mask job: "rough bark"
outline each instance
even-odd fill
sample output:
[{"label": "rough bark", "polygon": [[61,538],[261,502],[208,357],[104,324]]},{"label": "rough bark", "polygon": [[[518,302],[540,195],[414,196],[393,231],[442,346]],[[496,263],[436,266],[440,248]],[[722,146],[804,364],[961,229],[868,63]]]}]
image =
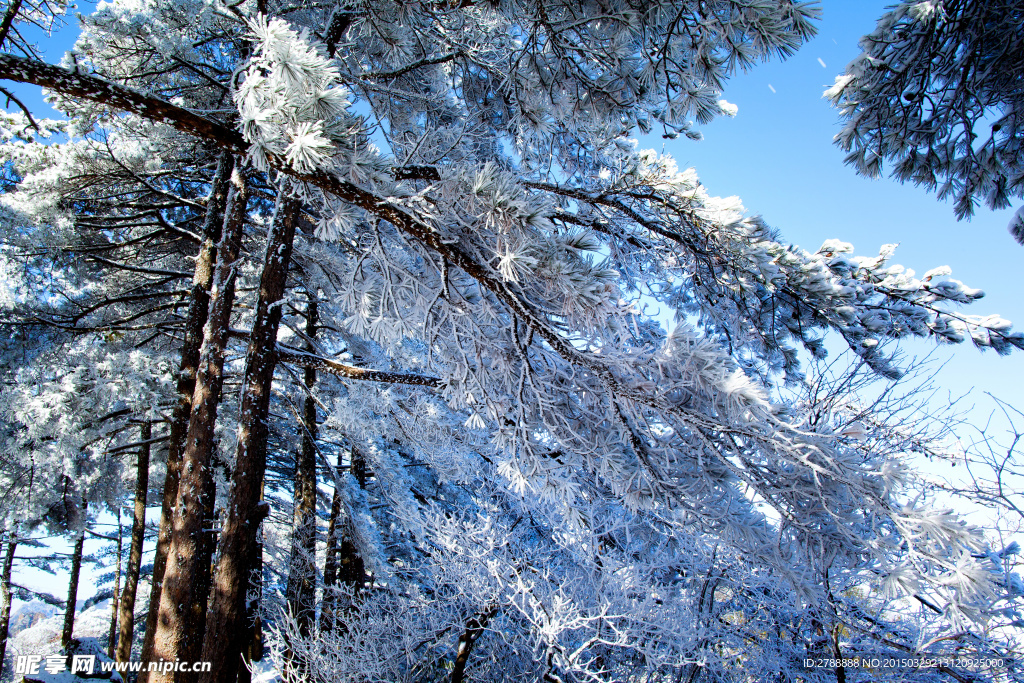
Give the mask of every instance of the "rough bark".
[{"label": "rough bark", "polygon": [[121,511],[119,505],[117,513],[117,523],[116,557],[115,580],[111,600],[111,614],[108,634],[107,653],[108,657],[113,658],[116,645],[118,615],[119,611],[119,604],[120,582],[122,573],[123,531],[121,520]]},{"label": "rough bark", "polygon": [[435,388],[442,386],[441,380],[430,376],[400,373],[361,368],[345,364],[307,352],[302,352],[284,348],[278,346],[278,360],[307,369],[318,370],[331,374],[343,379],[348,379],[398,384],[405,384]]},{"label": "rough bark", "polygon": [[[208,523],[211,470],[210,464],[215,444],[214,431],[223,381],[223,366],[233,299],[238,256],[246,211],[246,188],[240,172],[236,168],[231,175],[231,184],[221,240],[217,249],[218,257],[192,401],[192,408],[183,452],[178,493],[156,629],[153,656],[157,661],[194,661],[199,659],[202,643],[202,632],[209,582],[203,578],[209,571],[209,541],[203,526]],[[195,680],[191,672],[150,673],[149,681],[160,682]]]},{"label": "rough bark", "polygon": [[213,571],[213,557],[216,547],[216,482],[213,476],[213,471],[211,466],[206,473],[203,494],[203,515],[201,541],[198,546],[196,563],[198,571],[194,578],[194,594],[196,598],[193,614],[192,628],[197,637],[196,648],[197,654],[202,648],[202,635],[205,631],[205,623]]},{"label": "rough bark", "polygon": [[[264,637],[260,610],[263,594],[263,542],[257,529],[257,539],[252,548],[250,558],[250,575],[252,579],[251,591],[246,592],[246,638],[242,656],[243,661],[238,674],[238,683],[250,683],[252,676],[252,663],[263,659],[264,651]],[[260,499],[264,495],[261,489]]]},{"label": "rough bark", "polygon": [[78,587],[82,561],[85,534],[84,529],[77,537],[73,551],[68,593],[61,637],[61,646],[67,653],[73,634]]},{"label": "rough bark", "polygon": [[[316,551],[316,448],[317,427],[316,403],[311,393],[316,383],[316,370],[312,367],[305,367],[303,381],[307,393],[303,401],[303,412],[301,428],[302,436],[300,451],[297,455],[293,497],[294,503],[292,545],[287,590],[288,605],[302,634],[308,635],[315,612],[314,600],[316,583],[315,555]],[[307,351],[315,352],[312,342],[316,335],[318,313],[316,300],[310,295],[306,313]]]},{"label": "rough bark", "polygon": [[[161,518],[153,569],[151,592],[141,659],[147,662],[152,660],[163,578],[171,536],[174,503],[177,498],[182,448],[188,426],[204,328],[208,315],[209,295],[216,256],[216,245],[221,237],[224,207],[234,160],[230,153],[222,153],[213,179],[204,223],[203,240],[197,257],[193,285],[184,325],[184,333],[177,385],[178,400],[173,410],[163,492]],[[148,683],[149,672],[144,670],[139,674],[138,683]]]},{"label": "rough bark", "polygon": [[0,675],[2,673],[5,657],[12,602],[11,584],[12,568],[17,545],[17,538],[12,534],[11,538],[6,545],[6,551],[0,577]]},{"label": "rough bark", "polygon": [[152,424],[147,421],[142,423],[140,431],[140,439],[143,443],[140,447],[137,463],[137,474],[130,548],[128,561],[125,573],[125,585],[120,599],[119,612],[119,629],[115,661],[126,662],[130,659],[134,632],[134,611],[141,564],[145,531],[145,514],[147,498],[150,455],[150,440],[152,436]]},{"label": "rough bark", "polygon": [[280,301],[283,297],[297,220],[301,204],[282,189],[268,236],[253,326],[248,347],[243,382],[236,456],[225,521],[218,545],[219,561],[214,582],[211,608],[208,617],[202,660],[218,662],[218,670],[200,674],[201,683],[235,683],[242,653],[246,610],[245,597],[250,581],[252,549],[256,542],[257,528],[268,511],[260,499],[266,463],[267,421],[272,380],[276,364],[276,339],[281,316]]}]

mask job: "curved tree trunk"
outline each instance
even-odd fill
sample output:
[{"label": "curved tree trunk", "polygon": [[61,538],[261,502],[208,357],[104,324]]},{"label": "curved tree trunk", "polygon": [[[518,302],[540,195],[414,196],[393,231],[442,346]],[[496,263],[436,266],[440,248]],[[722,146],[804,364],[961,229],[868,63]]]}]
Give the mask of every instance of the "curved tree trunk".
[{"label": "curved tree trunk", "polygon": [[474,646],[483,633],[488,623],[498,612],[498,606],[490,605],[484,610],[471,618],[466,624],[464,632],[460,635],[455,658],[449,683],[463,683],[465,679],[466,668]]},{"label": "curved tree trunk", "polygon": [[138,454],[136,483],[130,551],[125,574],[125,583],[119,606],[119,630],[115,658],[116,662],[126,662],[130,659],[134,632],[134,613],[141,563],[145,530],[145,514],[147,498],[150,455],[150,446],[148,442],[152,436],[152,424],[147,421],[142,423],[140,433],[141,446]]},{"label": "curved tree trunk", "polygon": [[244,645],[246,609],[245,598],[250,581],[252,550],[256,543],[257,530],[268,511],[261,497],[265,469],[268,430],[267,423],[272,380],[277,361],[276,341],[281,315],[280,302],[283,298],[295,231],[301,205],[298,199],[288,196],[282,187],[268,237],[255,315],[246,360],[243,382],[236,457],[225,520],[218,547],[219,561],[214,582],[211,608],[208,615],[202,660],[218,663],[218,669],[199,675],[201,683],[235,683]]}]

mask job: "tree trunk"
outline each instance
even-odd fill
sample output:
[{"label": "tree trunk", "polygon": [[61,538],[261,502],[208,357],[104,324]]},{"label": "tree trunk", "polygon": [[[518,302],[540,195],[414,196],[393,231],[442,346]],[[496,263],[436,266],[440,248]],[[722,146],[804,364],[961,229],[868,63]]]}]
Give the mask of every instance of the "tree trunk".
[{"label": "tree trunk", "polygon": [[357,591],[362,588],[366,582],[366,575],[364,563],[349,533],[344,533],[339,551],[338,568],[338,581],[352,586]]},{"label": "tree trunk", "polygon": [[85,534],[84,529],[79,535],[74,546],[67,599],[61,639],[61,645],[66,654],[73,635],[78,587],[82,561]]},{"label": "tree trunk", "polygon": [[266,463],[267,421],[272,380],[276,364],[276,338],[281,315],[280,302],[284,293],[295,229],[301,205],[298,199],[286,195],[282,186],[268,238],[255,315],[247,355],[243,383],[235,466],[233,472],[226,517],[218,546],[220,560],[217,568],[203,651],[203,660],[218,663],[218,670],[202,674],[199,680],[205,683],[235,683],[242,650],[246,609],[245,597],[250,581],[250,564],[257,528],[268,511],[260,499]]},{"label": "tree trunk", "polygon": [[330,632],[334,630],[335,624],[335,609],[336,597],[333,591],[333,586],[337,583],[338,527],[341,503],[340,494],[336,485],[334,491],[327,535],[327,545],[324,569],[324,584],[323,597],[321,605],[320,630]]},{"label": "tree trunk", "polygon": [[[303,383],[306,389],[303,406],[302,433],[301,449],[297,457],[293,497],[294,505],[292,547],[287,590],[288,605],[302,634],[308,635],[315,612],[316,569],[315,565],[316,543],[316,440],[317,436],[316,403],[311,393],[316,383],[316,370],[308,366],[304,371]],[[306,317],[306,350],[316,352],[311,340],[315,339],[318,313],[313,293],[309,295]]]},{"label": "tree trunk", "polygon": [[456,654],[450,679],[450,683],[463,683],[469,658],[475,644],[483,633],[489,621],[497,612],[499,608],[495,605],[490,605],[485,610],[471,618],[466,624],[464,632],[459,637]]},{"label": "tree trunk", "polygon": [[[192,408],[182,456],[177,499],[159,609],[153,656],[158,661],[198,661],[201,650],[209,581],[202,578],[209,573],[209,540],[204,526],[208,521],[211,472],[210,464],[215,444],[214,430],[223,381],[223,366],[233,300],[238,256],[246,211],[246,188],[241,173],[236,168],[231,175],[231,186],[210,301],[209,318],[206,324],[192,401]],[[149,681],[195,680],[192,673],[164,672],[150,674]]]},{"label": "tree trunk", "polygon": [[[208,200],[201,247],[197,257],[193,284],[184,326],[184,337],[177,386],[178,400],[172,413],[162,504],[161,518],[151,583],[151,591],[141,658],[145,662],[152,661],[163,579],[171,536],[174,503],[177,498],[182,448],[188,426],[204,328],[208,315],[209,295],[216,256],[216,244],[220,239],[230,176],[234,163],[233,155],[224,152],[220,157]],[[150,673],[144,670],[138,676],[138,683],[146,683]]]},{"label": "tree trunk", "polygon": [[[336,528],[334,548],[328,550],[334,557],[330,583],[325,576],[324,600],[322,607],[320,629],[327,632],[339,631],[343,633],[347,632],[346,617],[354,613],[359,609],[357,600],[359,593],[365,586],[367,577],[363,560],[359,553],[348,532],[342,530],[342,528]],[[340,583],[346,584],[351,590],[351,598],[346,598],[343,602],[343,594],[334,590],[332,587]],[[340,535],[340,544],[337,542]]]},{"label": "tree trunk", "polygon": [[119,634],[115,656],[116,662],[126,662],[130,659],[134,632],[134,611],[142,557],[145,529],[145,513],[147,500],[150,453],[150,441],[152,434],[152,424],[147,421],[141,424],[140,439],[143,443],[140,447],[137,464],[137,474],[130,551],[125,576],[125,586],[120,600],[119,615]]},{"label": "tree trunk", "polygon": [[[338,595],[330,589],[338,583],[344,583],[352,587],[355,595],[366,583],[365,565],[351,537],[352,531],[345,523],[351,524],[351,520],[341,519],[341,497],[336,485],[332,504],[331,518],[329,522],[327,556],[325,561],[324,584],[324,597],[320,625],[321,630],[332,631],[340,627],[344,629],[343,615],[356,608],[354,604],[339,604]],[[368,473],[364,459],[356,448],[352,448],[350,455],[350,465],[349,469],[361,488],[365,489]]]},{"label": "tree trunk", "polygon": [[203,515],[201,543],[198,547],[197,572],[194,578],[194,594],[196,598],[193,616],[192,628],[197,637],[195,649],[198,656],[202,646],[202,635],[205,631],[205,627],[213,568],[213,557],[216,547],[216,482],[213,476],[213,468],[208,466],[203,493]]},{"label": "tree trunk", "polygon": [[122,571],[123,535],[123,530],[121,520],[121,510],[119,505],[117,513],[117,539],[116,558],[115,581],[111,599],[111,615],[108,635],[107,656],[113,659],[116,644],[118,611],[119,603],[120,581]]},{"label": "tree trunk", "polygon": [[[259,610],[262,603],[263,589],[263,543],[257,530],[257,540],[252,550],[250,575],[253,583],[251,592],[247,592],[246,601],[246,615],[247,635],[242,655],[243,662],[239,669],[237,683],[251,683],[251,662],[262,660],[264,652],[262,621]],[[263,490],[259,497],[263,499]]]},{"label": "tree trunk", "polygon": [[5,657],[12,601],[11,584],[12,567],[17,545],[16,536],[12,535],[7,544],[2,571],[0,575],[0,674],[2,674]]},{"label": "tree trunk", "polygon": [[365,489],[368,476],[368,471],[365,460],[362,455],[357,449],[353,448],[351,452],[350,461],[350,471],[356,479],[361,489]]},{"label": "tree trunk", "polygon": [[[836,683],[846,683],[846,676],[845,667],[841,664],[844,660],[843,653],[841,647],[841,636],[842,628],[839,623],[834,623],[831,631],[833,654],[839,664],[835,669]],[[831,593],[830,587],[829,592],[830,603],[834,604]],[[826,582],[827,580],[827,571],[826,573]]]},{"label": "tree trunk", "polygon": [[[316,370],[312,367],[305,367],[303,381],[306,394],[303,400],[303,414],[300,426],[302,433],[301,446],[297,455],[293,493],[294,509],[291,553],[287,589],[287,600],[289,611],[295,619],[300,633],[305,637],[309,634],[315,615],[316,565],[316,532],[317,528],[316,507],[317,483],[316,457],[317,419],[316,402],[312,394],[316,381]],[[318,312],[315,294],[307,291],[308,302],[306,313],[306,350],[311,353],[317,352],[313,342],[316,336]],[[285,665],[290,669],[294,666],[298,669],[294,674],[301,677],[304,667],[302,661],[295,661],[290,648],[287,649]]]},{"label": "tree trunk", "polygon": [[[343,531],[338,556],[337,572],[339,581],[348,584],[354,588],[357,592],[364,587],[367,577],[365,570],[365,565],[352,539],[352,535],[354,531],[351,527],[353,520],[349,519],[347,526],[342,527]],[[353,448],[351,452],[350,469],[361,489],[365,489],[368,475],[365,459],[357,449]],[[345,609],[352,609],[353,605],[348,605]]]}]

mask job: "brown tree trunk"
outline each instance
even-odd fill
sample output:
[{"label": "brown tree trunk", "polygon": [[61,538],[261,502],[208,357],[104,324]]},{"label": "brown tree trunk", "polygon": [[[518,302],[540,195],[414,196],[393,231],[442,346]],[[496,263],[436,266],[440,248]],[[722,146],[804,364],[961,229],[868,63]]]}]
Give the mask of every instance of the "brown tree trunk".
[{"label": "brown tree trunk", "polygon": [[108,635],[107,656],[113,659],[116,643],[118,610],[119,604],[120,582],[122,570],[123,536],[123,530],[121,520],[121,509],[118,505],[117,518],[117,536],[115,582],[111,598],[111,615]]},{"label": "brown tree trunk", "polygon": [[134,611],[142,557],[145,529],[145,513],[147,500],[150,453],[150,446],[148,442],[152,436],[152,424],[146,421],[141,424],[140,435],[141,444],[138,456],[137,471],[130,551],[125,574],[125,583],[119,606],[119,633],[115,658],[116,662],[126,662],[130,659],[134,632]]},{"label": "brown tree trunk", "polygon": [[[202,645],[202,631],[208,593],[208,580],[202,579],[209,571],[209,540],[204,526],[208,521],[208,502],[211,476],[210,463],[215,444],[214,431],[223,381],[223,365],[233,299],[238,256],[246,211],[246,187],[240,172],[236,168],[231,175],[231,186],[211,294],[209,318],[205,327],[189,422],[182,455],[179,486],[156,629],[153,656],[158,661],[198,661]],[[149,681],[194,680],[194,674],[178,672],[151,673]]]},{"label": "brown tree trunk", "polygon": [[61,638],[61,645],[66,654],[73,635],[78,587],[82,561],[85,533],[83,529],[76,540],[73,552],[68,594]]},{"label": "brown tree trunk", "polygon": [[[182,448],[188,426],[204,328],[208,315],[209,295],[216,256],[216,245],[221,236],[224,209],[230,176],[235,161],[230,153],[223,153],[220,157],[208,200],[202,242],[197,258],[192,290],[183,330],[184,334],[177,386],[178,400],[173,410],[164,483],[161,518],[151,583],[151,591],[141,658],[145,662],[153,660],[153,650],[163,579],[171,536],[174,503],[177,498]],[[146,683],[150,673],[144,670],[138,676],[138,683]]]},{"label": "brown tree trunk", "polygon": [[[315,564],[316,544],[316,449],[317,427],[316,401],[311,394],[316,382],[316,370],[308,366],[304,371],[303,381],[306,391],[303,404],[302,441],[296,464],[293,499],[294,503],[292,546],[287,589],[287,600],[290,611],[294,615],[301,634],[308,635],[315,611],[316,568]],[[316,335],[318,311],[314,295],[310,293],[306,316],[306,350],[316,352],[312,342]]]},{"label": "brown tree trunk", "polygon": [[243,380],[236,457],[225,520],[218,547],[220,557],[213,588],[212,604],[208,617],[202,659],[218,663],[218,669],[199,675],[201,683],[235,683],[243,649],[244,624],[246,612],[245,597],[250,581],[252,549],[256,542],[256,530],[268,511],[260,499],[266,463],[267,421],[272,380],[276,364],[276,340],[281,314],[280,302],[284,293],[296,225],[301,205],[298,199],[287,196],[282,188],[269,234]]},{"label": "brown tree trunk", "polygon": [[5,656],[12,602],[11,583],[12,568],[17,544],[16,536],[12,535],[6,546],[6,552],[0,576],[0,674],[3,674],[3,664],[5,660]]},{"label": "brown tree trunk", "polygon": [[336,595],[333,606],[334,612],[333,616],[334,622],[333,627],[343,632],[347,631],[346,617],[359,609],[356,601],[359,593],[365,586],[367,577],[363,560],[352,539],[351,520],[349,518],[347,527],[343,527],[337,562],[338,582],[346,584],[352,589],[352,599],[342,605],[338,600]]},{"label": "brown tree trunk", "polygon": [[205,626],[213,569],[213,557],[216,547],[216,482],[213,476],[212,467],[208,467],[205,479],[205,487],[203,493],[203,516],[201,542],[197,550],[197,573],[193,578],[196,599],[192,629],[197,635],[196,652],[198,656],[202,646],[202,635],[205,631]]}]

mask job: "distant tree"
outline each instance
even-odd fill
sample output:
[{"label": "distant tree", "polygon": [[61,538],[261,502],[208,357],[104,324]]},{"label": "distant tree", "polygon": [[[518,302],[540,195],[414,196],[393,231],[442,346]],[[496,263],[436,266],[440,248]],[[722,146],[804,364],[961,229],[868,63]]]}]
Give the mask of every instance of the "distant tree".
[{"label": "distant tree", "polygon": [[[900,3],[882,16],[875,30],[861,40],[862,54],[852,61],[826,94],[840,110],[844,125],[835,140],[838,146],[849,153],[845,160],[860,173],[874,178],[882,173],[883,162],[890,164],[890,175],[902,182],[911,181],[954,201],[958,219],[971,218],[979,201],[993,209],[1008,208],[1011,198],[1024,198],[1024,3],[1019,0],[931,0]],[[1009,226],[1015,238],[1024,244],[1024,214],[1018,212]]]},{"label": "distant tree", "polygon": [[17,534],[12,532],[5,535],[3,540],[4,552],[2,565],[0,565],[0,676],[4,671],[4,665],[12,602],[12,591],[11,581],[13,562],[17,547]]}]

